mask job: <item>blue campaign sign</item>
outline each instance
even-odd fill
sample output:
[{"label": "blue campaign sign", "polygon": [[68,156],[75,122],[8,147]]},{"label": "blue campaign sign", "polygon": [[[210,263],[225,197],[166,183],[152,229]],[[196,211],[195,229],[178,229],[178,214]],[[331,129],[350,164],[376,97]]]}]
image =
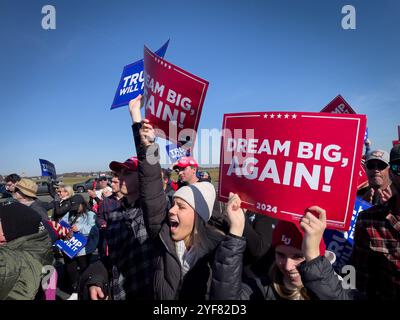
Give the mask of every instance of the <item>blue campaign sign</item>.
[{"label": "blue campaign sign", "polygon": [[357,197],[354,205],[353,214],[349,228],[348,232],[343,232],[335,230],[327,229],[324,234],[324,240],[326,245],[326,249],[335,253],[336,255],[336,260],[333,266],[336,272],[339,273],[341,272],[343,266],[348,264],[351,256],[354,243],[354,231],[357,219],[359,212],[366,210],[372,206],[371,204]]},{"label": "blue campaign sign", "polygon": [[[72,259],[73,258],[84,248],[87,242],[87,238],[79,232],[75,232],[72,238],[68,240],[57,240],[54,245],[56,246],[65,253],[68,257]],[[60,223],[63,227],[70,228],[71,228],[69,224],[65,223],[64,221],[60,221]]]},{"label": "blue campaign sign", "polygon": [[[125,66],[111,107],[111,110],[129,104],[129,101],[133,99],[139,95],[139,94],[143,94],[144,84],[144,63],[142,59],[131,64]],[[160,49],[155,52],[159,57],[164,57],[169,43],[169,39]]]},{"label": "blue campaign sign", "polygon": [[49,176],[55,179],[57,178],[56,171],[54,164],[48,161],[49,160],[39,159],[40,164],[41,168],[42,176]]},{"label": "blue campaign sign", "polygon": [[368,128],[367,126],[364,138],[364,144],[365,142],[368,138]]},{"label": "blue campaign sign", "polygon": [[173,162],[174,162],[178,161],[181,157],[186,156],[190,156],[190,151],[189,149],[185,149],[181,147],[179,147],[175,144],[168,144],[170,145],[166,145],[166,149],[167,153],[172,161]]}]

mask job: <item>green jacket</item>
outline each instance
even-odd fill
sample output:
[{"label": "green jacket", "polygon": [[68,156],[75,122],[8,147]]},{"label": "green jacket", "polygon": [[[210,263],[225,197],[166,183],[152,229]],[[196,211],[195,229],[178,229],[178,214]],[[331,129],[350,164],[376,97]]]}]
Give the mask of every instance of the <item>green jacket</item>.
[{"label": "green jacket", "polygon": [[51,265],[53,261],[53,257],[51,247],[52,244],[47,231],[43,231],[35,234],[18,238],[4,245],[0,246],[0,300],[33,300],[40,286],[42,275],[42,269],[44,265]]}]

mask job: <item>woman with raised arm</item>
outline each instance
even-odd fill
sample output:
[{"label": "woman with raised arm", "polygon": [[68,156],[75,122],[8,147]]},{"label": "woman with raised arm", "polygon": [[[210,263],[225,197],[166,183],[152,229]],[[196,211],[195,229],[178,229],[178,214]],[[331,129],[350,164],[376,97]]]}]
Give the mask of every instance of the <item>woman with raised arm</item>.
[{"label": "woman with raised arm", "polygon": [[[160,165],[158,161],[158,145],[154,143],[155,132],[149,121],[140,119],[140,106],[141,96],[130,103],[130,110],[133,122],[133,130],[139,163],[140,199],[149,233],[154,242],[157,259],[154,281],[155,298],[171,300],[176,299],[203,300],[208,298],[211,281],[211,267],[215,250],[225,235],[221,232],[207,223],[211,216],[216,194],[213,185],[208,182],[199,182],[189,186],[185,186],[176,191],[173,197],[173,204],[168,212],[166,199],[163,189]],[[151,185],[145,182],[151,180]]]},{"label": "woman with raised arm", "polygon": [[222,242],[216,253],[213,269],[213,276],[211,294],[211,299],[226,300],[276,300],[280,299],[293,300],[345,300],[362,298],[357,290],[347,290],[343,289],[341,282],[335,273],[328,259],[324,256],[325,250],[325,245],[322,239],[323,233],[326,227],[326,213],[322,208],[315,206],[308,208],[300,223],[300,228],[293,223],[284,221],[279,221],[273,233],[272,247],[275,251],[275,259],[270,268],[257,276],[249,277],[242,275],[242,258],[246,245],[246,240],[243,236],[244,220],[243,210],[239,207],[241,202],[239,196],[231,193],[227,208],[227,214],[231,227],[230,232]]}]

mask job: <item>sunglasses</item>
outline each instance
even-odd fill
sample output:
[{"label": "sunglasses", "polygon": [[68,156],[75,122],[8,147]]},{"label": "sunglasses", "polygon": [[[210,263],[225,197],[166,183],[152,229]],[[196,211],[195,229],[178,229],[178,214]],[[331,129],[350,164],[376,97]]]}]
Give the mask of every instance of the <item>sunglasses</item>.
[{"label": "sunglasses", "polygon": [[400,163],[395,163],[397,164],[392,164],[391,163],[390,168],[392,172],[392,173],[398,176],[400,176]]},{"label": "sunglasses", "polygon": [[370,170],[379,169],[377,170],[381,171],[388,167],[389,166],[385,163],[381,161],[376,161],[378,162],[367,162],[366,165],[367,169]]}]

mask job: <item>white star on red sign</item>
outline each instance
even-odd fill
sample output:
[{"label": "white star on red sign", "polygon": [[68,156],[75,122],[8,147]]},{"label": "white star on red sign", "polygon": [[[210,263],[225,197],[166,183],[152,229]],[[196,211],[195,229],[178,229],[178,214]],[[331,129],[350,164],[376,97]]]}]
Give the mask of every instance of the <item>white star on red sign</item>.
[{"label": "white star on red sign", "polygon": [[264,119],[267,119],[268,117],[268,115],[266,114],[264,114]]},{"label": "white star on red sign", "polygon": [[286,113],[284,116],[285,119],[288,119],[289,117],[288,113],[287,115]]},{"label": "white star on red sign", "polygon": [[272,119],[276,116],[273,114],[271,114],[270,117]]},{"label": "white star on red sign", "polygon": [[283,116],[280,114],[278,114],[277,117],[279,119]]},{"label": "white star on red sign", "polygon": [[292,117],[292,119],[296,119],[297,117],[297,115],[293,114]]}]

